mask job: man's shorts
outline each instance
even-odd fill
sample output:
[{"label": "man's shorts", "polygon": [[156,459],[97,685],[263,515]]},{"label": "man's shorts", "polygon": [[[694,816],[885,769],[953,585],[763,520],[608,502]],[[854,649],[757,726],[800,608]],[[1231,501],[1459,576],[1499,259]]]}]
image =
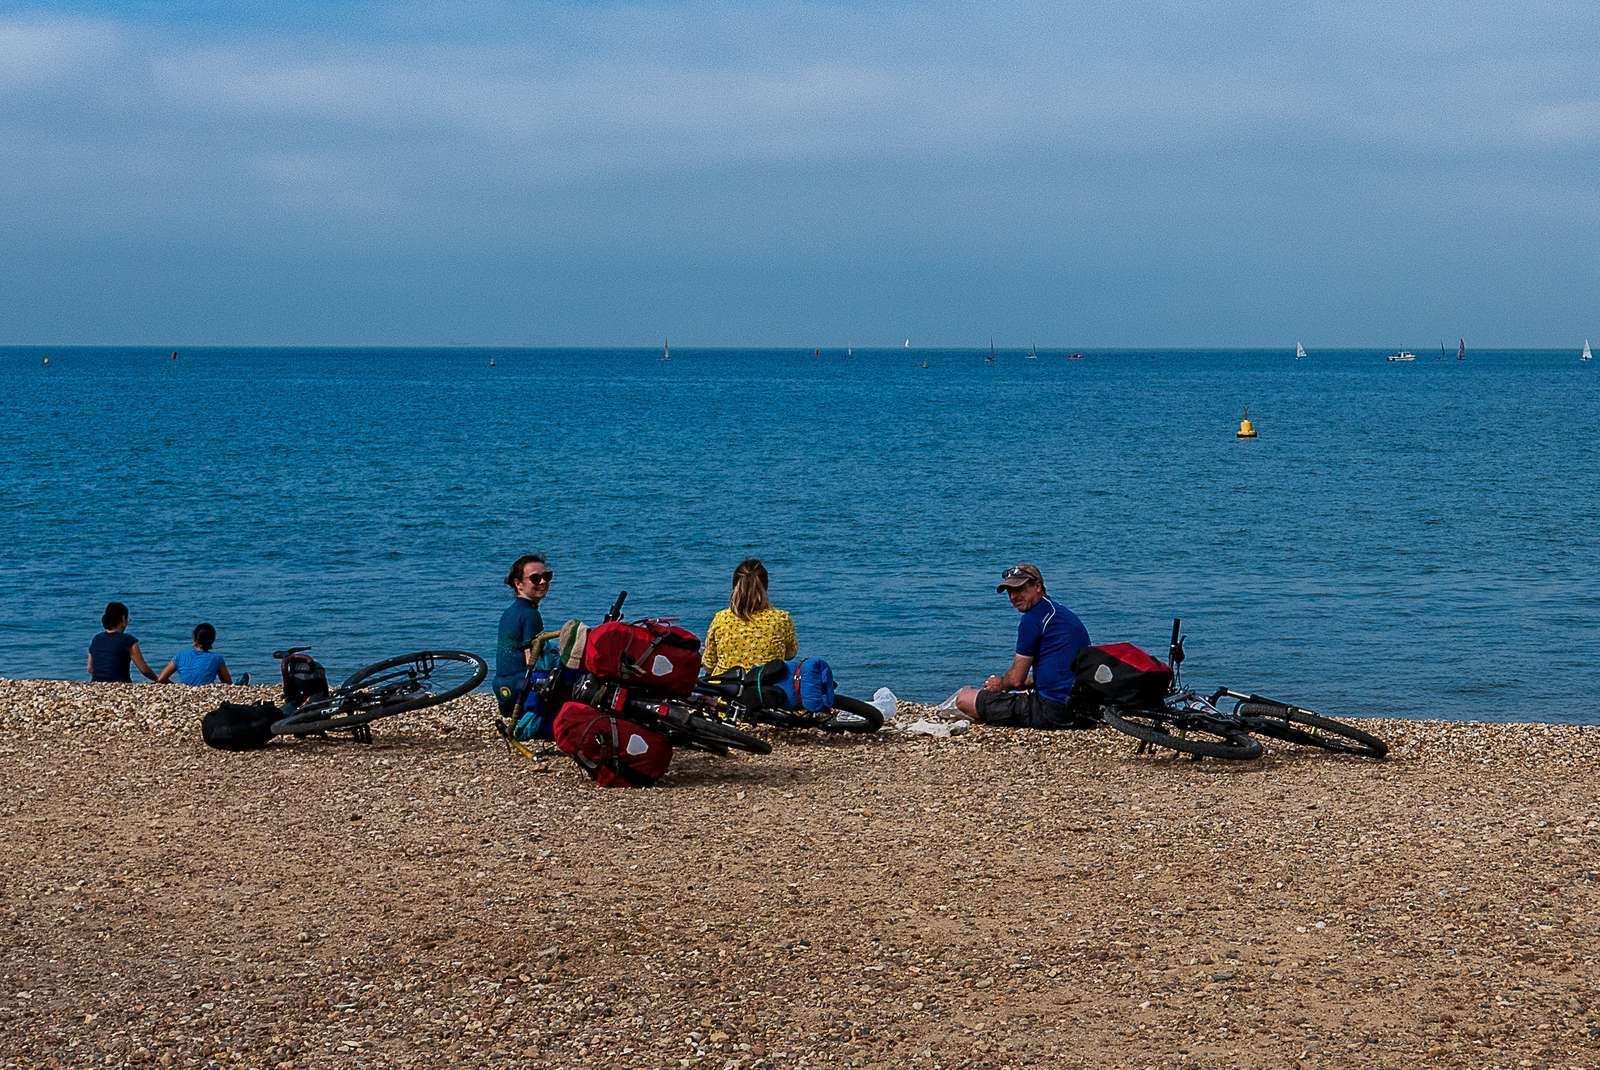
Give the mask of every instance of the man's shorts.
[{"label": "man's shorts", "polygon": [[976,698],[976,709],[988,725],[1052,729],[1091,727],[1089,723],[1066,705],[1043,699],[1035,690],[995,692],[980,690]]}]

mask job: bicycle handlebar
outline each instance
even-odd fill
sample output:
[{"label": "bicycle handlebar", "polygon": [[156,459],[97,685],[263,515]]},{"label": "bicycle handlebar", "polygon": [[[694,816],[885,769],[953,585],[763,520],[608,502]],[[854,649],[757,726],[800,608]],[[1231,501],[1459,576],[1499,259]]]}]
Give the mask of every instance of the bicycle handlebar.
[{"label": "bicycle handlebar", "polygon": [[604,618],[604,621],[609,622],[620,620],[622,616],[622,608],[628,593],[626,590],[620,592],[615,601]]},{"label": "bicycle handlebar", "polygon": [[292,647],[285,650],[274,651],[271,656],[275,660],[281,660],[295,654],[305,652],[309,650],[310,646],[302,646],[300,647]]},{"label": "bicycle handlebar", "polygon": [[517,645],[516,649],[524,651],[534,647],[546,641],[557,639],[561,634],[560,630],[555,631],[545,631],[537,634],[529,640]]}]

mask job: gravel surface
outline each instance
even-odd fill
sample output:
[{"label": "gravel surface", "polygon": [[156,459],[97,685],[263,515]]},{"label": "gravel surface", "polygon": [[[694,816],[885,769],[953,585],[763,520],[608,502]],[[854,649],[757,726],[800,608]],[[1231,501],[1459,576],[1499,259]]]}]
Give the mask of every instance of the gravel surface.
[{"label": "gravel surface", "polygon": [[1236,765],[1145,757],[1108,731],[1051,734],[982,728],[950,740],[885,733],[862,741],[781,732],[770,757],[681,755],[657,791],[598,790],[563,757],[528,762],[496,745],[487,695],[379,724],[374,745],[288,740],[247,755],[210,751],[199,742],[198,717],[223,696],[263,698],[268,690],[0,682],[0,1066],[481,1067],[1582,1067],[1600,1066],[1599,728],[1364,721],[1393,745],[1381,764],[1270,747],[1266,759]]}]

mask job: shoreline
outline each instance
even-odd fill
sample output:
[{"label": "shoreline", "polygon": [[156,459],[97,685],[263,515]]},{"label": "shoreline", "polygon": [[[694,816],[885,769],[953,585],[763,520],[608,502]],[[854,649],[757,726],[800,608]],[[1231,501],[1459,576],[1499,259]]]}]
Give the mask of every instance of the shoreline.
[{"label": "shoreline", "polygon": [[[528,763],[496,746],[489,695],[379,723],[373,746],[292,740],[244,755],[207,750],[197,718],[222,698],[262,697],[276,688],[189,688],[0,680],[0,860],[6,957],[0,968],[0,1065],[105,1062],[136,1065],[401,1066],[947,1066],[1596,1066],[1600,1057],[1600,783],[1600,731],[1582,725],[1360,720],[1392,744],[1381,764],[1273,746],[1260,762],[1221,763],[1135,757],[1133,743],[1108,731],[1046,733],[981,727],[953,740],[884,733],[864,741],[775,732],[769,757],[678,755],[661,790],[598,790],[564,756]],[[902,703],[902,722],[927,709]]]}]

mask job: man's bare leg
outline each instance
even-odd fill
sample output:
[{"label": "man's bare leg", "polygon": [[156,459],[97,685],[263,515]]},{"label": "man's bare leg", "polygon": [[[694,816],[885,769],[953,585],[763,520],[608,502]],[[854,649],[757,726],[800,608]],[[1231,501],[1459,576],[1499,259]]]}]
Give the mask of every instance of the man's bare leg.
[{"label": "man's bare leg", "polygon": [[966,687],[958,690],[955,697],[956,706],[963,716],[975,723],[982,723],[983,718],[977,710],[976,699],[979,693],[979,689],[971,687]]}]

